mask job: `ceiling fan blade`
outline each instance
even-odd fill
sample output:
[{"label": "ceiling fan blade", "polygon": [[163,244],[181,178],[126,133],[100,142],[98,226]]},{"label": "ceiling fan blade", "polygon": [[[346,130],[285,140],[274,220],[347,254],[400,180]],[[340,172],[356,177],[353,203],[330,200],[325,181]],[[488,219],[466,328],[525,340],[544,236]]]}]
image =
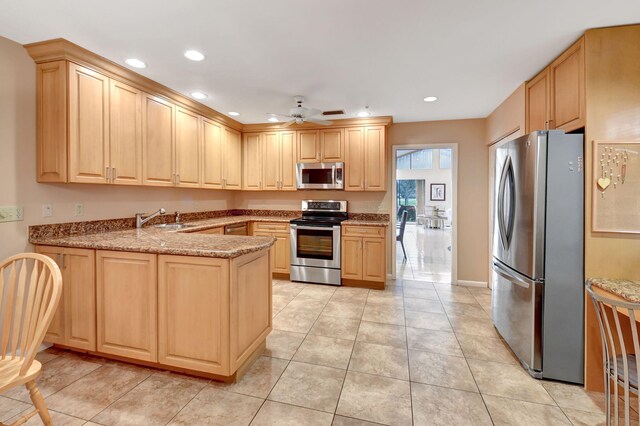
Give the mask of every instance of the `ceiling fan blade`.
[{"label": "ceiling fan blade", "polygon": [[305,113],[305,115],[307,118],[317,116],[322,114],[322,111],[318,109],[314,108],[309,108]]},{"label": "ceiling fan blade", "polygon": [[272,116],[277,116],[291,118],[291,116],[286,114],[274,113],[267,113],[267,115]]},{"label": "ceiling fan blade", "polygon": [[322,120],[323,119],[306,118],[305,121],[323,125],[330,125],[334,123],[332,121]]},{"label": "ceiling fan blade", "polygon": [[296,122],[295,118],[294,120],[292,120],[282,124],[280,127],[283,128],[288,127],[292,125]]}]

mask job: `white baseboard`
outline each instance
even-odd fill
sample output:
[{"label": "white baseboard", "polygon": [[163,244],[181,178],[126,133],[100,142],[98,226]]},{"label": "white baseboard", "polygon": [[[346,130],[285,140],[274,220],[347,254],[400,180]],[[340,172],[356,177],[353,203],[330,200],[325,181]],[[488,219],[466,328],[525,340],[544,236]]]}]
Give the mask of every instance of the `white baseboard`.
[{"label": "white baseboard", "polygon": [[458,280],[456,284],[462,286],[475,287],[484,288],[488,288],[488,284],[487,282],[475,281]]}]

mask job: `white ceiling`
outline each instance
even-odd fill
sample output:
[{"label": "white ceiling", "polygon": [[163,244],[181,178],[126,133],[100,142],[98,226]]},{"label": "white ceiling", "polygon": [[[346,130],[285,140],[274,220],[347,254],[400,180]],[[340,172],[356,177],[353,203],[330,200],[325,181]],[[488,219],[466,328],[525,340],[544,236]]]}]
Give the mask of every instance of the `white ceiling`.
[{"label": "white ceiling", "polygon": [[[397,122],[485,117],[523,81],[530,78],[589,28],[640,22],[640,0],[326,0],[322,1],[300,0],[184,0],[180,1],[152,0],[68,0],[64,1],[0,0],[0,34],[21,44],[62,37],[119,63],[130,56],[144,60],[149,66],[140,73],[180,92],[204,91],[209,97],[204,103],[221,112],[236,111],[242,113],[237,119],[244,123],[266,122],[267,112],[286,112],[294,104],[292,97],[300,93],[307,98],[307,106],[323,109],[345,109],[350,117],[367,105],[375,115],[392,115]],[[183,57],[183,51],[196,48],[207,56],[204,62],[194,63]],[[439,101],[428,104],[421,100],[428,95],[439,96]]]}]

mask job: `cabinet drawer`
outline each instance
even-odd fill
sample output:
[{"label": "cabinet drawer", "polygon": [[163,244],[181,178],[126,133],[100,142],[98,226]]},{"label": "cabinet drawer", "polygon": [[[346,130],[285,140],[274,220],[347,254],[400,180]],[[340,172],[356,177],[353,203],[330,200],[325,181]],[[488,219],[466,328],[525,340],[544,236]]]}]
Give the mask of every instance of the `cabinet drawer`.
[{"label": "cabinet drawer", "polygon": [[271,222],[254,222],[253,229],[258,232],[261,231],[265,231],[279,233],[289,233],[289,223]]},{"label": "cabinet drawer", "polygon": [[211,228],[200,231],[199,231],[196,233],[203,234],[215,234],[224,235],[224,227],[217,227],[215,228]]},{"label": "cabinet drawer", "polygon": [[383,238],[385,234],[385,227],[381,226],[356,226],[348,225],[342,227],[342,236],[357,236],[378,237]]}]

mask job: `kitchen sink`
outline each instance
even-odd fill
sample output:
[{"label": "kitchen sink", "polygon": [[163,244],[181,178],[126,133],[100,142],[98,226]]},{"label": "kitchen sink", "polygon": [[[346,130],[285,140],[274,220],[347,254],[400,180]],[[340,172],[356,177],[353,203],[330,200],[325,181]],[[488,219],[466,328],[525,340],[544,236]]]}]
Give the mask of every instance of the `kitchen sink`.
[{"label": "kitchen sink", "polygon": [[193,224],[179,223],[170,223],[166,224],[162,224],[154,225],[155,228],[158,228],[166,230],[178,230],[187,228],[195,226],[197,226]]}]

